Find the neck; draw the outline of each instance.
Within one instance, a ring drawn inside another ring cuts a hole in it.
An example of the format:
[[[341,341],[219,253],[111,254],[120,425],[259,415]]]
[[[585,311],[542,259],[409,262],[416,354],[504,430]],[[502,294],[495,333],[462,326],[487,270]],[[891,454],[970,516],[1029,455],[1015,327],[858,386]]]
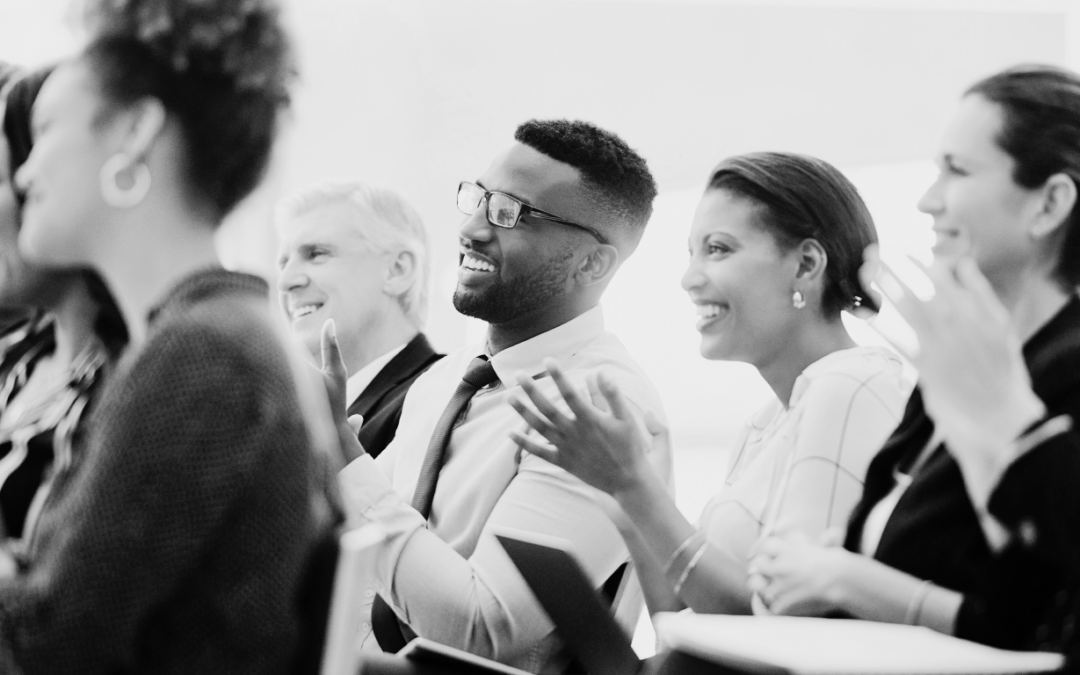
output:
[[[1002,303],[1009,312],[1014,330],[1022,343],[1026,342],[1044,325],[1062,309],[1072,295],[1047,274],[1029,273],[1022,274],[1016,279],[1008,283],[999,282],[993,283],[994,289]]]
[[[785,407],[789,405],[795,382],[805,369],[813,363],[831,353],[856,346],[838,315],[832,320],[812,321],[796,330],[790,332],[790,337],[785,337],[781,351],[768,360],[766,364],[755,364],[759,372]]]
[[[201,268],[220,266],[214,242],[214,224],[189,217],[188,213],[178,212],[165,214],[163,209],[157,209],[152,220],[126,228],[123,236],[105,246],[93,263],[106,279],[115,297],[127,324],[132,346],[139,346],[146,338],[148,313],[167,291],[186,276]]]
[[[358,371],[386,353],[412,340],[420,331],[404,315],[401,311],[392,311],[382,318],[375,334],[362,336],[350,341],[341,341],[341,351],[343,360],[350,375]],[[318,363],[321,359],[321,354],[317,353],[313,355]]]
[[[95,322],[99,310],[90,296],[85,284],[79,279],[70,284],[70,288],[63,294],[57,303],[48,310],[54,320],[54,328],[56,347],[54,354],[57,364],[63,367],[69,366],[74,360],[95,338]]]
[[[598,298],[593,300],[559,306],[518,318],[509,322],[497,324],[489,324],[487,341],[490,354],[494,354],[546,332],[566,323],[583,314],[598,304]]]

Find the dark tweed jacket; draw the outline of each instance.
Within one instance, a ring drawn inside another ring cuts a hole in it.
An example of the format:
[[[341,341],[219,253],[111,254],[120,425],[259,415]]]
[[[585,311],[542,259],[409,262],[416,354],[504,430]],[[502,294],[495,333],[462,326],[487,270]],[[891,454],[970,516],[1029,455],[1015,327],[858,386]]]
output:
[[[334,460],[312,449],[288,358],[271,323],[265,282],[254,277],[210,269],[193,275],[178,285],[153,312],[145,346],[126,355],[102,391],[99,405],[89,419],[82,462],[54,492],[54,499],[42,515],[24,572],[0,585],[0,631],[3,653],[27,674],[92,673],[287,673],[299,639],[297,592],[312,546],[332,525],[337,508],[327,485]],[[0,672],[12,672],[15,666],[0,659]]]

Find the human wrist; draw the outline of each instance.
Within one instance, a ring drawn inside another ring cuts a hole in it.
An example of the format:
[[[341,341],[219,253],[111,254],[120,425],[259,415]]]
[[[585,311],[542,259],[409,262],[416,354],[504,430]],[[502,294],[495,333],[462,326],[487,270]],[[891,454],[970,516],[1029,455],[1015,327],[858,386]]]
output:
[[[829,567],[834,573],[824,589],[824,599],[830,604],[832,608],[849,614],[853,613],[850,608],[850,602],[853,594],[849,581],[855,578],[858,572],[857,560],[845,550],[838,548],[835,552],[837,556],[836,564]]]
[[[667,495],[666,487],[655,473],[647,465],[643,470],[639,469],[628,473],[620,483],[612,489],[609,493],[626,513],[632,517],[636,513],[640,513],[643,509],[648,510],[654,505],[660,493]]]

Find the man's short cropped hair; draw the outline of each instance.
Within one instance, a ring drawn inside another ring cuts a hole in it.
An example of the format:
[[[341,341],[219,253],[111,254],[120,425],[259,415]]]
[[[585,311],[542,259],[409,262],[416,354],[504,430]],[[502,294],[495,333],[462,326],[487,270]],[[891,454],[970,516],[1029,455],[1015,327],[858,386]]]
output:
[[[284,198],[278,203],[275,214],[275,222],[280,224],[319,208],[339,203],[349,206],[355,213],[353,223],[372,251],[379,253],[409,251],[415,259],[416,274],[412,286],[399,296],[398,300],[407,318],[421,330],[427,318],[430,277],[429,235],[418,212],[403,195],[390,188],[357,180],[334,180],[310,186]]]
[[[515,133],[515,139],[551,158],[574,167],[580,172],[585,187],[601,208],[609,213],[625,230],[616,234],[616,238],[625,242],[632,248],[637,244],[650,217],[657,188],[645,160],[617,136],[590,123],[578,120],[534,120],[520,124]]]

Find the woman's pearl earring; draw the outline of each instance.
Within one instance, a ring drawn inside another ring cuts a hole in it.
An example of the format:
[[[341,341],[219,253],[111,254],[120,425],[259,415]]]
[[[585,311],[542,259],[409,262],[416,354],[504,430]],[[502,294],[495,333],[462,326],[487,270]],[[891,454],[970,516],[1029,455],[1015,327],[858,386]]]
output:
[[[795,290],[792,296],[792,303],[794,308],[799,309],[803,308],[806,304],[805,299],[801,291]]]

